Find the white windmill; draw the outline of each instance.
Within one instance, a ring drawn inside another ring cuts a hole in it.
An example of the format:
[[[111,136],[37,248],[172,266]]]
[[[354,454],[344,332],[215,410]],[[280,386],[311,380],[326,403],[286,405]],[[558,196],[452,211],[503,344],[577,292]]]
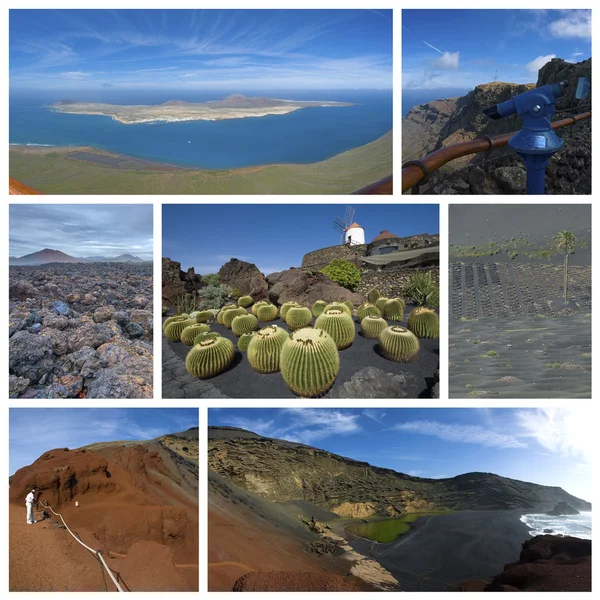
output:
[[[364,228],[354,221],[355,210],[352,206],[347,206],[343,217],[336,217],[333,222],[333,228],[341,234],[340,245],[361,245],[365,243],[365,237]]]

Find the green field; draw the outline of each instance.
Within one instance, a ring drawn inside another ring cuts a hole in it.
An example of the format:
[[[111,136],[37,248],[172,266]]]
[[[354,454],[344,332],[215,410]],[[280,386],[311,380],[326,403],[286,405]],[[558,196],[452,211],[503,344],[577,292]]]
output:
[[[11,147],[9,169],[11,177],[45,194],[346,194],[356,191],[385,177],[392,173],[392,130],[375,141],[320,162],[309,164],[271,165],[229,170],[194,170],[190,169],[152,170],[151,166],[143,168],[128,168],[105,166],[68,157],[75,149],[40,150],[27,147]],[[119,156],[103,152],[98,154],[106,156]]]

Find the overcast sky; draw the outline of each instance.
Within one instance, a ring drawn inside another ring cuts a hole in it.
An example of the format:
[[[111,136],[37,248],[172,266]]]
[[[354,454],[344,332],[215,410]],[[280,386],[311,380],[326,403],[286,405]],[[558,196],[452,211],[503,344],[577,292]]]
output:
[[[10,242],[9,249],[10,255],[19,257],[48,248],[62,251],[71,256],[78,257],[98,256],[113,257],[126,253],[130,253],[144,260],[153,260],[153,206],[144,204],[127,205],[115,204],[28,204],[28,205],[10,205]]]

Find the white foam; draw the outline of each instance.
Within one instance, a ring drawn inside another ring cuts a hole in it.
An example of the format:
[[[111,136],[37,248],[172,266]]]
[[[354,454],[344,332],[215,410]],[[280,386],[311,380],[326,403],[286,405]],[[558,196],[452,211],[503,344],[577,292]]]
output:
[[[544,529],[551,529],[554,536],[558,534],[576,537],[584,539],[592,539],[592,512],[582,512],[577,515],[552,516],[545,514],[528,514],[522,515],[520,519],[530,530],[530,536],[544,535]]]

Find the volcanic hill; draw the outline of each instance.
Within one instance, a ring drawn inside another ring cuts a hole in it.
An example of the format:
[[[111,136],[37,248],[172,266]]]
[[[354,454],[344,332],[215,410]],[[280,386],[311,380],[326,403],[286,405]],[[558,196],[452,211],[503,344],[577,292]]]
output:
[[[118,573],[121,585],[129,591],[198,591],[198,428],[167,435],[151,440],[103,442],[76,449],[60,448],[47,451],[32,464],[18,470],[10,479],[10,591],[67,591],[71,590],[114,591],[114,587],[93,556],[73,539],[45,504],[62,515],[70,529],[86,544],[102,553],[113,573]],[[36,524],[29,526],[25,523],[25,497],[32,488],[36,490]]]

